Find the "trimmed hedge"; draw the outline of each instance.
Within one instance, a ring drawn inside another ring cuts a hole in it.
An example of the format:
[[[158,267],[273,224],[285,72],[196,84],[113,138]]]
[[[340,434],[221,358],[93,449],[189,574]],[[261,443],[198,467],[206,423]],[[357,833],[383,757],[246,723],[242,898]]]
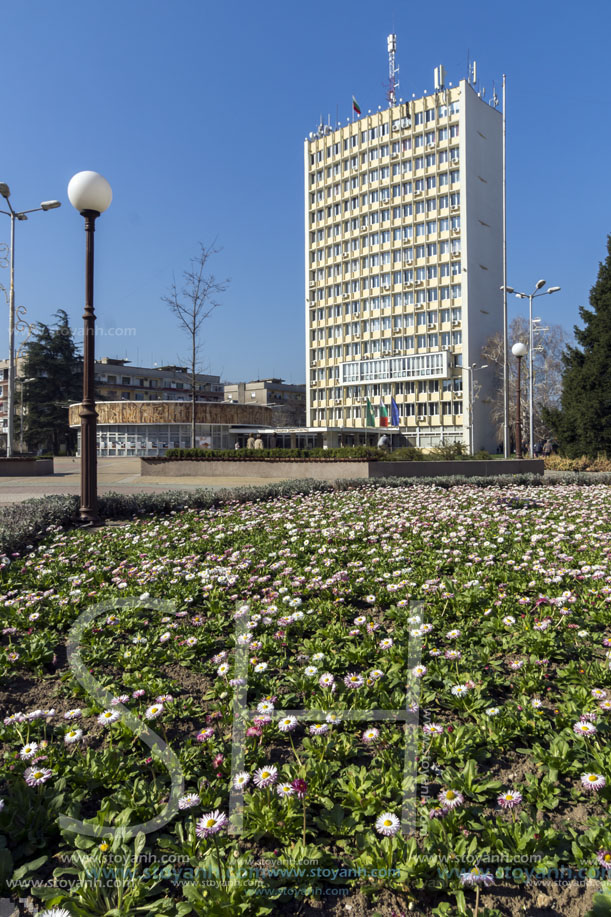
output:
[[[99,498],[98,505],[102,520],[131,519],[144,516],[171,514],[183,510],[200,510],[228,503],[256,502],[281,497],[287,497],[360,488],[429,486],[444,489],[460,486],[481,487],[550,486],[566,484],[566,479],[544,480],[542,476],[529,474],[489,477],[468,477],[455,475],[446,477],[422,478],[391,477],[374,479],[346,479],[334,482],[328,482],[306,479],[261,485],[219,489],[202,488],[192,491],[168,491],[161,493],[130,495],[110,493]],[[0,508],[0,566],[11,562],[11,556],[18,556],[24,550],[31,550],[43,539],[52,534],[65,529],[82,527],[78,514],[80,502],[78,496],[47,496]],[[570,483],[582,485],[611,484],[611,474],[576,473],[570,477]]]
[[[345,447],[330,449],[315,448],[309,449],[263,449],[217,450],[196,448],[190,449],[169,449],[163,457],[153,457],[145,459],[153,464],[179,460],[224,461],[259,461],[264,460],[281,461],[433,461],[483,459],[491,459],[489,453],[481,451],[472,456],[466,454],[462,443],[436,447],[427,453],[416,447],[411,446],[398,448],[390,452],[376,447],[364,446]]]
[[[180,460],[210,460],[236,461],[269,459],[278,460],[351,460],[378,460],[386,455],[385,451],[375,447],[361,446],[330,449],[315,448],[309,449],[263,449],[217,450],[196,448],[190,449],[168,449],[165,456],[151,461]]]

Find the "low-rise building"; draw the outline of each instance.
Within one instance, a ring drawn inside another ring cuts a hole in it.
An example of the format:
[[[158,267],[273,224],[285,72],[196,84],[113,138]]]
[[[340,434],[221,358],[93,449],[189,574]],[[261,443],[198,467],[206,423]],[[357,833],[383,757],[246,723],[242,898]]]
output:
[[[191,400],[191,374],[189,368],[171,365],[157,366],[151,368],[128,365],[131,361],[104,357],[95,362],[96,396],[102,400],[113,401],[180,401]],[[196,400],[210,402],[223,401],[223,386],[220,382],[220,377],[215,375],[196,373]]]
[[[109,402],[96,402],[98,456],[163,456],[169,448],[191,448],[192,403],[183,401],[147,401],[124,400]],[[196,416],[196,448],[232,449],[236,441],[241,443],[252,433],[273,433],[271,408],[267,405],[202,402],[198,401],[195,406]],[[70,405],[70,426],[78,431],[78,450],[80,454],[80,404]]]
[[[245,404],[249,403],[269,405],[273,410],[273,425],[277,427],[298,427],[305,426],[306,416],[306,386],[286,383],[283,379],[277,378],[264,379],[238,383],[225,383],[223,387],[225,400]]]

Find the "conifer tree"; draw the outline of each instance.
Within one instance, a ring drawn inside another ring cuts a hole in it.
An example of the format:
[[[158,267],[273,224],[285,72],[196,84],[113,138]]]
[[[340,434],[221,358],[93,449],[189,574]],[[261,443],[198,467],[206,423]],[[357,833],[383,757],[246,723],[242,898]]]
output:
[[[591,308],[580,307],[579,311],[584,327],[575,326],[574,331],[577,346],[569,346],[563,356],[563,390],[560,408],[548,412],[547,419],[554,430],[562,454],[572,458],[587,455],[592,457],[605,452],[611,457],[611,233],[607,240],[607,258],[599,267],[598,278],[591,290],[589,300]]]
[[[28,344],[23,366],[23,376],[29,380],[24,392],[24,405],[26,409],[24,437],[29,449],[59,454],[61,444],[65,444],[69,452],[73,451],[76,444],[76,431],[70,430],[68,415],[68,404],[80,402],[82,395],[83,362],[65,311],[59,310],[55,315],[57,322],[51,327],[39,322],[34,337]]]

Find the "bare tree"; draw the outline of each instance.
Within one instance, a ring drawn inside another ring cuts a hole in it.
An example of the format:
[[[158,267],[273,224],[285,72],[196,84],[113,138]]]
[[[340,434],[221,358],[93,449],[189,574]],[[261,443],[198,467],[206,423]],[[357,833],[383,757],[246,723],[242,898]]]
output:
[[[562,392],[562,354],[568,341],[568,335],[561,325],[553,324],[539,330],[535,324],[534,341],[533,370],[534,434],[535,441],[548,438],[553,432],[542,420],[541,411],[543,407],[553,408],[559,405]],[[504,409],[503,396],[503,336],[499,333],[488,339],[481,352],[482,359],[495,368],[496,383],[495,394],[489,400],[491,418],[497,429],[499,441],[503,440]],[[511,321],[509,331],[510,352],[509,365],[509,420],[511,437],[514,433],[517,386],[517,360],[511,356],[511,345],[519,340],[528,344],[528,319],[519,315]],[[521,413],[523,419],[528,418],[529,362],[527,357],[522,360]]]
[[[182,285],[179,291],[174,278],[169,294],[161,298],[178,319],[180,325],[190,338],[191,348],[190,362],[192,411],[191,416],[191,447],[195,447],[196,407],[196,374],[201,346],[200,333],[202,324],[220,304],[217,298],[219,294],[225,292],[230,282],[228,278],[221,281],[217,280],[214,274],[208,272],[209,260],[221,250],[215,247],[215,241],[207,246],[200,242],[200,254],[189,260],[190,267],[183,271]]]

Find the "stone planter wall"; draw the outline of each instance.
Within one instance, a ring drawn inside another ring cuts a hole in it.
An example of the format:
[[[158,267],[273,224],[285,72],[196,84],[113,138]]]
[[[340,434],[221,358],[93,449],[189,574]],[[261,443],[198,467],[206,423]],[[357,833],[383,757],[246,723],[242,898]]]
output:
[[[53,466],[53,459],[26,459],[0,458],[0,476],[11,476],[20,477],[46,475],[53,475],[54,471]]]
[[[309,460],[226,461],[222,460],[166,460],[140,458],[141,476],[172,477],[183,476],[214,479],[218,477],[281,478],[288,480],[310,478],[329,481],[354,478],[403,477],[430,477],[456,475],[482,476],[533,473],[542,475],[544,471],[544,460],[446,461],[388,462]]]

